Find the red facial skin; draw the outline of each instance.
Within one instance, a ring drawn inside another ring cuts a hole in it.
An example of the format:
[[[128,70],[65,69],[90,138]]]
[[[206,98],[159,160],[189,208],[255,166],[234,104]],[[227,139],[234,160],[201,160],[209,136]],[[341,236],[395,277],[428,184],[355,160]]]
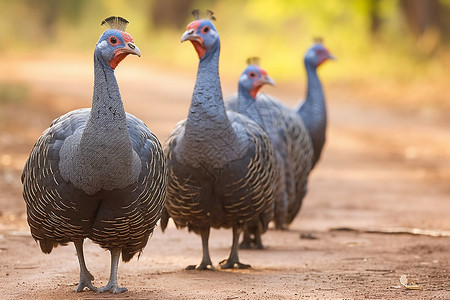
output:
[[[250,92],[251,97],[255,99],[256,99],[257,94],[264,84],[266,84],[267,83],[263,80],[257,80],[253,83],[253,87],[251,91]],[[259,69],[262,78],[265,78],[268,74],[264,69]]]
[[[203,45],[203,38],[199,36],[196,35],[189,39],[193,45],[198,55],[199,59],[201,59],[204,55],[206,51],[205,47]],[[195,33],[199,28],[201,21],[199,20],[197,20],[192,22],[187,26],[187,30],[194,30]]]
[[[331,58],[332,57],[327,49],[325,49],[323,54],[322,52],[320,55],[320,59],[317,65],[316,64],[316,68],[320,66],[322,64],[327,60]]]
[[[115,55],[111,61],[110,62],[110,67],[114,70],[117,66],[125,57],[131,53],[129,49],[128,48],[128,43],[134,43],[134,41],[130,34],[129,34],[125,32],[121,32],[123,38],[126,45],[122,48],[117,49],[114,51]]]

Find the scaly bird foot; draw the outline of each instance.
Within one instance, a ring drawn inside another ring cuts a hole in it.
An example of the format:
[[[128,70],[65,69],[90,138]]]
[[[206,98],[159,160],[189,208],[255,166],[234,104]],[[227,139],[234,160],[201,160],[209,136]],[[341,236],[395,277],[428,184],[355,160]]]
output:
[[[251,268],[251,265],[241,263],[238,261],[231,261],[226,259],[221,262],[220,261],[221,269],[246,269]]]
[[[197,266],[198,265],[190,265],[185,268],[185,270],[200,270],[215,271],[214,265],[213,267],[212,264],[205,264],[201,263],[201,264]]]
[[[87,273],[81,276],[80,279],[79,283],[77,287],[76,292],[81,292],[85,289],[83,288],[87,288],[95,292],[98,292],[98,288],[93,285],[92,282],[94,280],[94,276],[87,272]]]
[[[114,294],[122,293],[128,291],[128,289],[123,287],[123,288],[117,286],[119,285],[115,284],[107,283],[109,284],[103,287],[99,288],[98,287],[98,292],[101,293],[108,291]]]

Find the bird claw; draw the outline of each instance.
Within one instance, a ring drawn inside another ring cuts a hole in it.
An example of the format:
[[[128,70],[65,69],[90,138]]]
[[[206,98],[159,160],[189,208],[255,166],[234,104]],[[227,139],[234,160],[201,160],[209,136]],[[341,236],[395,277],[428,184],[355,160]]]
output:
[[[118,287],[118,285],[116,284],[109,284],[103,287],[99,288],[98,287],[98,292],[101,293],[108,291],[113,294],[123,293],[124,292],[128,291],[128,289],[123,287]]]
[[[99,289],[96,287],[89,281],[90,282],[80,282],[77,287],[76,292],[83,292],[85,288],[87,288],[92,291],[95,292],[99,292]]]
[[[197,266],[198,265],[190,265],[185,268],[185,270],[200,270],[215,271],[214,265],[213,267],[212,264],[205,264],[201,263],[201,264]]]
[[[81,280],[80,281],[77,287],[76,292],[82,292],[86,288],[90,289],[91,291],[98,292],[98,288],[93,285],[92,282],[94,280],[94,276],[92,275],[89,272],[79,279]]]
[[[241,263],[238,261],[231,261],[226,259],[221,262],[220,261],[221,269],[246,269],[251,268],[251,265]]]

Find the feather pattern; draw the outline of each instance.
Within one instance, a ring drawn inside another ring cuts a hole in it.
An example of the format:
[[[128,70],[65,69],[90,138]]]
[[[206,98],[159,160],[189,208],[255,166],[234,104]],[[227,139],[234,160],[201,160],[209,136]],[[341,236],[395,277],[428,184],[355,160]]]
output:
[[[43,252],[50,253],[54,247],[74,241],[80,266],[80,280],[76,291],[81,292],[86,287],[96,292],[110,291],[115,294],[128,290],[117,286],[117,269],[121,253],[123,261],[128,261],[144,248],[161,214],[164,204],[167,182],[166,160],[160,143],[143,122],[125,111],[114,72],[117,62],[112,67],[111,62],[117,55],[121,55],[120,62],[129,53],[139,54],[138,51],[123,53],[116,51],[125,41],[124,33],[116,29],[108,29],[101,36],[94,52],[94,88],[91,108],[72,111],[56,119],[37,141],[32,150],[22,173],[23,193],[27,208],[27,219],[33,237],[38,241]],[[111,270],[109,282],[106,286],[99,288],[92,285],[93,277],[88,270],[84,261],[83,242],[87,237],[111,252]],[[123,28],[123,20],[109,18],[104,21],[111,26]],[[107,43],[113,37],[120,43]]]
[[[326,122],[326,108],[321,85],[315,69],[326,60],[335,58],[322,45],[322,39],[315,39],[315,45],[308,50],[305,56],[305,63],[308,79],[308,87],[306,100],[297,108],[293,110],[274,98],[264,94],[258,94],[256,101],[248,101],[244,103],[235,96],[230,97],[226,103],[227,109],[235,111],[244,111],[260,124],[267,132],[275,146],[277,153],[285,162],[284,168],[279,179],[285,181],[285,190],[288,194],[288,204],[284,204],[282,193],[278,192],[275,204],[275,223],[277,228],[283,228],[283,224],[290,224],[300,210],[304,197],[307,192],[307,182],[308,176],[320,157],[325,140]],[[244,235],[243,246],[247,247],[254,243],[258,243],[257,239],[251,240],[248,230]],[[257,61],[249,61],[249,64],[258,65]],[[280,135],[283,142],[280,144]]]
[[[173,219],[178,228],[186,227],[202,236],[203,246],[203,259],[197,269],[207,269],[212,268],[208,245],[210,227],[219,228],[233,228],[233,242],[229,258],[220,266],[223,268],[250,267],[239,262],[237,246],[240,232],[246,226],[255,226],[262,231],[266,230],[273,213],[275,165],[273,148],[267,136],[260,126],[242,115],[232,112],[227,113],[224,106],[218,68],[220,41],[216,30],[210,19],[192,22],[183,36],[192,39],[202,32],[203,26],[208,26],[209,30],[201,37],[208,48],[200,58],[196,82],[187,119],[180,122],[170,134],[165,147],[168,162],[169,176],[166,204],[162,220],[163,230],[169,216]]]
[[[257,124],[236,114],[230,116],[235,119],[234,126],[240,125],[246,127],[250,140],[251,145],[244,157],[236,161],[229,162],[222,168],[212,168],[204,164],[194,168],[182,164],[177,158],[181,153],[176,153],[177,137],[182,132],[185,121],[180,122],[170,135],[166,143],[165,150],[168,157],[169,180],[166,207],[178,228],[187,227],[195,232],[199,232],[198,228],[209,226],[216,228],[224,227],[228,228],[240,223],[250,223],[260,222],[265,232],[273,213],[273,187],[275,163],[271,151],[272,147],[268,138],[261,130]]]
[[[313,145],[307,129],[304,123],[297,116],[292,109],[277,100],[265,94],[261,94],[257,101],[262,100],[262,105],[276,107],[279,111],[279,115],[285,126],[285,133],[283,134],[287,150],[285,164],[286,189],[288,192],[288,204],[284,221],[284,225],[290,224],[298,213],[301,207],[305,195],[307,191],[307,182],[309,174],[313,166],[314,153]]]
[[[88,195],[84,192],[63,179],[59,171],[59,152],[65,139],[79,130],[83,130],[90,115],[91,109],[80,109],[68,113],[56,119],[37,141],[26,164],[21,178],[24,185],[24,196],[28,213],[28,221],[32,235],[39,243],[43,252],[50,253],[53,246],[84,238],[90,238],[104,248],[109,249],[116,247],[122,248],[123,261],[129,261],[135,254],[143,249],[161,213],[165,196],[166,172],[164,154],[158,140],[150,131],[143,122],[130,114],[126,114],[128,129],[133,148],[138,154],[142,163],[142,169],[138,181],[120,191],[102,191],[94,195]],[[115,202],[119,203],[115,206],[109,206]]]
[[[259,93],[256,100],[251,101],[250,107],[240,101],[236,95],[229,97],[225,102],[228,110],[239,112],[249,116],[256,121],[265,129],[273,144],[276,151],[277,167],[280,173],[277,182],[277,196],[275,202],[275,208],[274,219],[276,227],[280,229],[291,223],[301,206],[302,200],[306,192],[307,178],[312,167],[313,153],[312,143],[307,130],[303,123],[291,109],[280,102],[276,99],[263,93]]]

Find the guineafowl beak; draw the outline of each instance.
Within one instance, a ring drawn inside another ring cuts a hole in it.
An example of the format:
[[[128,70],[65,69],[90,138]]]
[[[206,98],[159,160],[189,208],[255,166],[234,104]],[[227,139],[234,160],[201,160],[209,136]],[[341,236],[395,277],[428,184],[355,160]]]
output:
[[[131,54],[136,55],[140,57],[141,55],[139,48],[133,43],[131,42],[127,42],[124,47],[116,49],[114,53],[116,53],[115,54],[112,60],[110,61],[110,65],[112,69],[115,69],[120,62],[128,55]]]
[[[181,42],[187,41],[188,39],[192,43],[198,55],[199,59],[202,58],[206,51],[205,47],[203,45],[203,38],[200,36],[196,34],[195,29],[191,28],[184,32],[184,33],[181,38]]]
[[[123,53],[136,55],[140,57],[141,55],[140,50],[134,43],[128,42],[124,47],[117,50],[116,55],[120,52]]]
[[[197,35],[194,29],[187,29],[189,30],[185,31],[181,38],[181,42],[183,42],[189,40],[192,42],[197,42],[202,45],[203,45],[203,39],[201,36]]]
[[[181,42],[183,42],[187,40],[191,40],[195,39],[196,35],[198,37],[195,33],[194,29],[189,29],[187,30],[183,33],[183,34],[181,38]]]
[[[270,76],[266,75],[267,76],[263,76],[260,80],[260,83],[263,84],[275,85],[275,82]]]

